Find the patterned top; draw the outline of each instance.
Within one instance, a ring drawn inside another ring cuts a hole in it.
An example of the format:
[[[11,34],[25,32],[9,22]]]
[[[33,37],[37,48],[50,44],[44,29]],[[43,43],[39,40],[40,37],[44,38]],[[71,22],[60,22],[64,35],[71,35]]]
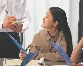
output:
[[[47,30],[45,29],[40,30],[37,34],[35,34],[32,42],[30,48],[30,52],[35,52],[39,50],[40,50],[40,53],[34,58],[37,59],[41,59],[39,58],[44,57],[45,60],[56,61],[63,61],[63,60],[60,55],[59,55],[57,51],[55,51],[55,50],[51,45],[49,42],[51,42],[49,41],[55,42],[61,45],[61,46],[66,53],[67,53],[67,45],[65,40],[65,36],[64,36],[62,31],[59,32],[57,29],[56,32],[51,36]]]

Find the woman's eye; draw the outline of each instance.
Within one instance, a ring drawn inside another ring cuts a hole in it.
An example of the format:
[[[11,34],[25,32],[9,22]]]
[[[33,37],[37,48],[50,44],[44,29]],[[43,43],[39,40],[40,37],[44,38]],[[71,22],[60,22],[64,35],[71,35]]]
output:
[[[48,18],[48,16],[45,17]]]

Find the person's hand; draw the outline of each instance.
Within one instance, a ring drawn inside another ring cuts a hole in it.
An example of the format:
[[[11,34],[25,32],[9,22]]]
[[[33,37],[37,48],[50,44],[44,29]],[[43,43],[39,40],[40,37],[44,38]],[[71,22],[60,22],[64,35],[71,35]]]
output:
[[[10,18],[11,23],[9,25],[8,23],[8,28],[14,31],[18,32],[22,31],[23,24],[16,24],[18,23],[12,24],[12,23],[16,21],[15,17],[12,16],[12,18]]]
[[[2,27],[4,28],[8,28],[8,25],[12,24],[11,23],[16,21],[16,18],[13,16],[7,16],[3,23]]]
[[[22,29],[23,25],[21,24],[16,24],[12,25],[11,22],[8,26],[8,28],[14,31],[18,32],[22,31]]]
[[[16,18],[13,16],[7,16],[3,23],[3,28],[8,28],[14,31],[18,32],[22,31],[22,29],[23,25],[21,24],[17,24],[17,23],[13,25],[12,23],[16,21]]]
[[[26,55],[22,53],[22,50],[20,50],[19,56],[22,61],[26,56]]]

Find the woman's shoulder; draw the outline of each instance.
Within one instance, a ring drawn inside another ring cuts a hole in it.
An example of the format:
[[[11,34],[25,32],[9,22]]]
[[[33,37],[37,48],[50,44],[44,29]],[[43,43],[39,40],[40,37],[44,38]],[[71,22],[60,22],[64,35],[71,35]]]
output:
[[[46,32],[46,29],[42,28],[44,29],[39,30],[36,34],[41,34]]]
[[[45,34],[46,33],[46,29],[42,28],[44,29],[39,30],[35,35],[37,36],[41,36]]]

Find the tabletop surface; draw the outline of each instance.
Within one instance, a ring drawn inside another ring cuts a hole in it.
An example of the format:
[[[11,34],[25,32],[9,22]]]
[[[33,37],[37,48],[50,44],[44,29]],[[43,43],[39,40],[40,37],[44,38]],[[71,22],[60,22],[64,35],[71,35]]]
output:
[[[6,66],[10,65],[13,66],[11,65],[16,65],[20,66],[20,65],[22,61],[23,60],[17,59],[6,59],[5,63],[6,62],[5,66],[6,64]],[[69,66],[64,62],[55,62],[49,61],[45,61],[45,65],[48,66],[48,65],[55,66]],[[38,65],[39,61],[40,60],[32,60],[26,65],[29,66],[39,66],[39,63]]]

